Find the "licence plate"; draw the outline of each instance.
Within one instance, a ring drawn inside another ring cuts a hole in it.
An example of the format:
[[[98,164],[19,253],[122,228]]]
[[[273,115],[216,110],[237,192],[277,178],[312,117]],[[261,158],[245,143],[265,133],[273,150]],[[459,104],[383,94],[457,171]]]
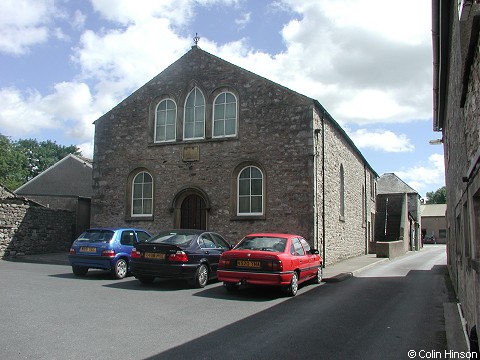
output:
[[[155,253],[145,252],[144,257],[144,258],[153,259],[165,259],[165,254],[163,253]]]
[[[80,250],[81,252],[96,253],[96,248],[94,247],[80,247]]]
[[[241,267],[254,268],[258,269],[262,266],[261,265],[260,261],[242,260],[237,260],[237,267]]]

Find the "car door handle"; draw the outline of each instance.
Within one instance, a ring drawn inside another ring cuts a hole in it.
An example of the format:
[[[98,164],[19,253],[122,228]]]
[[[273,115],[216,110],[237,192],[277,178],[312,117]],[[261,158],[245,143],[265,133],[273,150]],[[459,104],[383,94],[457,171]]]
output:
[[[207,251],[204,251],[205,254],[209,254],[211,252]]]

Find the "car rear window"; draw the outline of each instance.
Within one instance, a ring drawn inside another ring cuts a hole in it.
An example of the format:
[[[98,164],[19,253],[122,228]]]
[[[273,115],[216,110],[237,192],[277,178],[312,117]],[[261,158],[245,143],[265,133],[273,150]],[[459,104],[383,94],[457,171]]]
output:
[[[236,250],[242,249],[255,250],[271,251],[278,252],[284,252],[287,240],[286,238],[268,237],[246,237],[239,243],[235,247]]]
[[[115,231],[107,230],[87,230],[78,237],[77,241],[94,242],[108,242],[113,238],[114,232]]]
[[[197,235],[195,233],[187,232],[163,232],[147,240],[147,242],[169,244],[186,247],[191,243],[193,239],[195,239]]]

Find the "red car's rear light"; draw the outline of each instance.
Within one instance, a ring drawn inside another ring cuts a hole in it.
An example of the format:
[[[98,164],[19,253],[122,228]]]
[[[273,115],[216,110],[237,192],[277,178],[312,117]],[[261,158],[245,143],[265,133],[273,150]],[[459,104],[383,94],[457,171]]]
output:
[[[140,258],[141,258],[141,254],[140,251],[136,250],[136,248],[133,248],[131,252],[131,258],[135,259]]]
[[[178,251],[175,253],[167,255],[167,259],[170,261],[184,262],[188,262],[188,258],[187,254],[183,251]]]
[[[69,253],[69,255],[75,255],[75,250],[72,248],[70,248]]]
[[[115,255],[115,251],[113,250],[104,250],[101,252],[101,256],[106,257],[114,257]]]
[[[267,263],[267,268],[268,266],[269,270],[276,271],[281,271],[283,270],[283,266],[282,261],[278,260],[272,260]]]
[[[226,268],[230,267],[230,263],[232,262],[228,259],[220,259],[219,264],[219,268]]]

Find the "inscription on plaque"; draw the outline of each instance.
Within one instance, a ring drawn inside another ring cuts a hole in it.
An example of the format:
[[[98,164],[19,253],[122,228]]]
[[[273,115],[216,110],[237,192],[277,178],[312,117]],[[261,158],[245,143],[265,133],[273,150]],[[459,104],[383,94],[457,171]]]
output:
[[[185,146],[183,147],[182,156],[182,161],[188,162],[195,161],[199,161],[199,146]]]

